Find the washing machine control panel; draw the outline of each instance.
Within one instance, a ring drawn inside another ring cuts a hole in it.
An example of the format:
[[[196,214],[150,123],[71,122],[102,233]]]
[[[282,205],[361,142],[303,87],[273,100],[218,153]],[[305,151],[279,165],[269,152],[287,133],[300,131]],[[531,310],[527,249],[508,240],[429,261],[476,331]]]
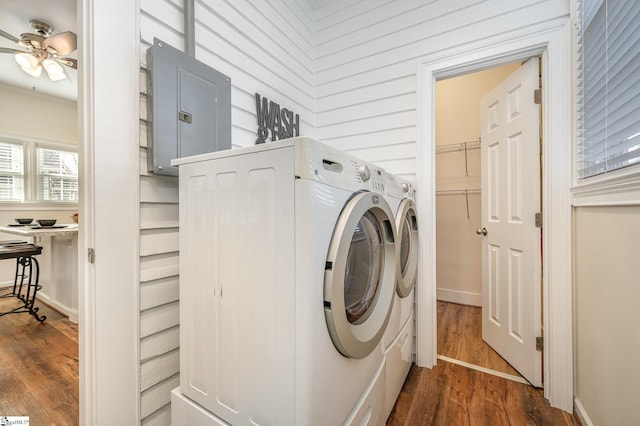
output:
[[[382,170],[369,165],[360,163],[352,159],[352,164],[356,180],[361,183],[369,183],[366,187],[372,191],[384,193],[385,187],[385,175]]]

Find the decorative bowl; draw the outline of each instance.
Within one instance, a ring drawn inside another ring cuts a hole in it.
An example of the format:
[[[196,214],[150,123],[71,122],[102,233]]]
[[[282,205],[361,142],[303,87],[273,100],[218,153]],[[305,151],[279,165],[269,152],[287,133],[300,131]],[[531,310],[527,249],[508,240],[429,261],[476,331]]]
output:
[[[41,226],[46,227],[55,225],[56,221],[55,219],[39,219],[41,220],[37,220],[37,221],[40,225]]]
[[[18,224],[25,225],[31,224],[33,220],[32,218],[16,218],[15,220]]]

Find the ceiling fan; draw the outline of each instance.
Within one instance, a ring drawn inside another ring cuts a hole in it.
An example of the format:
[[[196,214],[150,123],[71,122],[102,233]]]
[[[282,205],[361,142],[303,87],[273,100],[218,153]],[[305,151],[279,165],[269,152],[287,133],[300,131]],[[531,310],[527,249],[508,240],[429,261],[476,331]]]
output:
[[[77,49],[77,37],[75,33],[68,31],[51,36],[54,29],[52,25],[40,20],[32,19],[30,24],[35,33],[24,33],[18,38],[0,29],[0,35],[26,49],[24,50],[0,47],[0,53],[14,54],[16,61],[25,73],[38,78],[44,68],[51,81],[58,81],[67,78],[68,74],[64,66],[77,69],[77,60],[72,58],[64,57]]]

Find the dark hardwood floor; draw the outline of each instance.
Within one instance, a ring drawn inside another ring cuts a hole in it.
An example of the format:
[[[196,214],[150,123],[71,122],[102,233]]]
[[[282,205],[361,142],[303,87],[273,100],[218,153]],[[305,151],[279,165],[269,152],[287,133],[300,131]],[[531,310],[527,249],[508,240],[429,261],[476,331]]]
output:
[[[38,302],[42,313],[48,317],[42,325],[26,314],[0,316],[0,416],[29,416],[31,425],[78,425],[78,359],[77,326],[58,313]],[[386,425],[444,425],[448,426],[471,425],[580,425],[573,416],[559,409],[550,408],[540,389],[440,360],[432,370],[413,366],[389,419]],[[482,362],[489,368],[504,371],[504,365],[483,349],[479,349],[472,335],[472,328],[462,319],[474,317],[461,306],[441,306],[439,301],[438,346],[446,356],[471,362]],[[0,299],[0,312],[16,306],[14,299]]]
[[[392,412],[387,422],[388,426],[444,425],[448,426],[471,425],[536,425],[580,425],[575,416],[550,406],[541,389],[438,359],[438,364],[432,369],[421,368],[413,365]],[[481,339],[480,308],[438,302],[438,353],[448,357],[514,375],[520,375]]]
[[[527,385],[443,361],[438,361],[438,365],[432,369],[421,368],[413,366],[387,423],[391,426],[402,425],[444,425],[448,426],[471,425],[512,425],[516,426],[527,425],[538,426],[579,425],[574,416],[559,409],[552,408],[543,396],[543,390]]]
[[[37,300],[36,306],[40,307],[39,313],[47,316],[46,321],[42,324],[26,313],[7,315],[0,317],[0,416],[29,416],[30,425],[77,425],[79,420],[78,357],[78,348],[77,325],[69,322],[66,318]],[[0,313],[19,305],[15,298],[2,298],[0,302]],[[7,289],[0,289],[0,294],[5,294]]]
[[[482,327],[481,308],[438,301],[437,306],[437,332],[438,336],[437,343],[438,354],[451,358],[512,375],[520,376],[521,375],[487,344],[482,339]]]

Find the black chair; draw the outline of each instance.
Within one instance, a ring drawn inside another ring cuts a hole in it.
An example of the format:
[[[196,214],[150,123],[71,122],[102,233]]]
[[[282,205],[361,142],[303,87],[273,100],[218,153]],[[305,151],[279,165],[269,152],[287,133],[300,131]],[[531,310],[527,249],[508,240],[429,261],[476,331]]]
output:
[[[34,256],[41,254],[42,247],[22,241],[0,241],[0,260],[16,258],[16,271],[12,291],[1,296],[0,298],[14,297],[21,301],[22,305],[5,312],[0,312],[0,317],[6,315],[16,313],[29,313],[41,323],[45,321],[46,317],[38,314],[39,308],[34,307],[37,292],[41,287],[39,284],[39,265],[38,261]]]

